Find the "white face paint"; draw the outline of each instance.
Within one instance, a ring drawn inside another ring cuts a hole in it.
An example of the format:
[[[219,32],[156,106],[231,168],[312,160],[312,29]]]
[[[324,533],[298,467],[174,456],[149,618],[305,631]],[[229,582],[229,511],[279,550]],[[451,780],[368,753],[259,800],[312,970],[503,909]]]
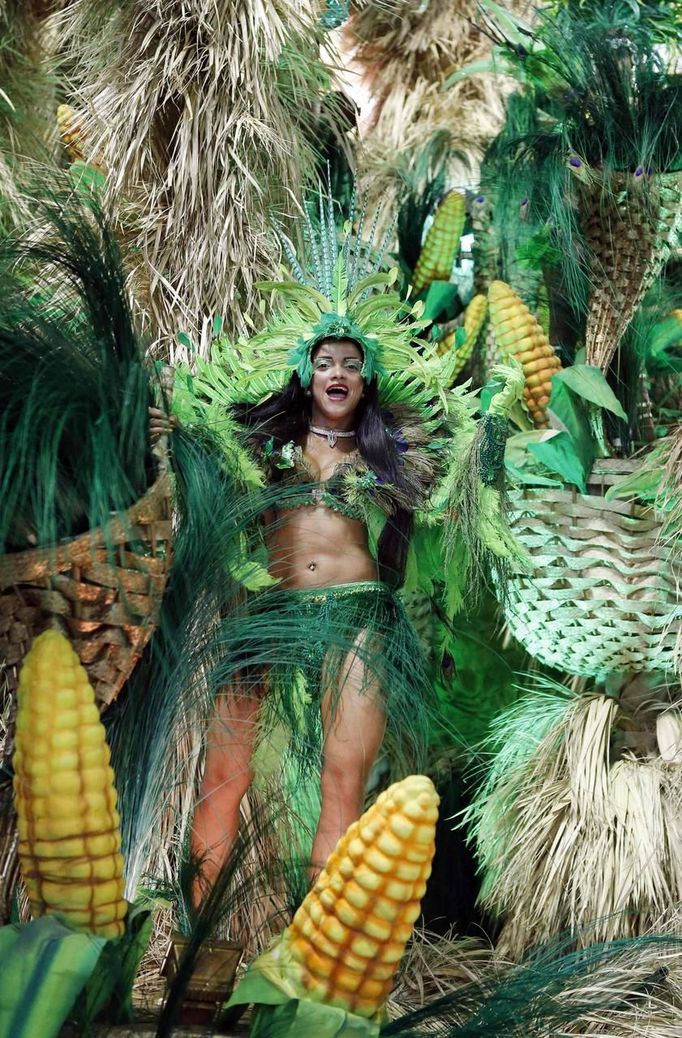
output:
[[[361,349],[351,340],[326,340],[316,347],[313,358],[314,373],[311,382],[312,404],[311,424],[337,428],[341,430],[354,428],[354,415],[362,397],[364,382],[362,375],[363,358]]]

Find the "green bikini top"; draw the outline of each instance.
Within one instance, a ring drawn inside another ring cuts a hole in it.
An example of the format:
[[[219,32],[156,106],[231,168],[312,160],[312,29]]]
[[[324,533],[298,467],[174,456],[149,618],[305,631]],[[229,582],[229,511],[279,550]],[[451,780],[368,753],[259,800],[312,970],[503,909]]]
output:
[[[338,465],[330,479],[320,482],[307,466],[300,446],[293,441],[278,445],[273,437],[260,441],[258,447],[259,461],[265,469],[266,481],[292,489],[281,504],[280,508],[312,507],[321,503],[339,513],[364,522],[369,526],[377,522],[377,513],[392,517],[399,508],[413,513],[425,507],[435,483],[442,476],[448,452],[447,430],[439,425],[431,430],[425,429],[423,421],[417,421],[408,408],[394,406],[391,414],[385,413],[385,429],[394,441],[401,466],[401,480],[399,486],[381,479],[360,455],[348,456],[348,460]]]
[[[321,504],[347,517],[362,520],[366,517],[365,510],[359,501],[348,501],[347,477],[352,474],[361,479],[368,490],[377,478],[365,464],[354,461],[340,463],[329,478],[323,481],[315,480],[305,461],[301,447],[291,441],[276,449],[272,440],[267,440],[262,449],[262,456],[278,483],[290,490],[279,509],[290,509],[306,507],[316,507]]]

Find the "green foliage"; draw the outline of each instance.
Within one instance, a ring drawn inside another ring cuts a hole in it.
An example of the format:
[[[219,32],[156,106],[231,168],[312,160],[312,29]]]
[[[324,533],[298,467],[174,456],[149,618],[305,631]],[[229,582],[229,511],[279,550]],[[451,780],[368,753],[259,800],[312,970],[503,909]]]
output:
[[[76,1003],[73,1015],[78,1024],[82,1038],[88,1036],[95,1021],[103,1010],[107,1009],[108,1021],[115,1023],[133,1022],[132,992],[137,972],[152,935],[154,905],[147,901],[130,906],[126,919],[126,930],[122,937],[105,945],[94,969]]]
[[[254,1007],[249,1038],[379,1038],[379,1024],[336,1007],[300,997],[300,984],[292,981],[289,970],[270,949],[254,961],[225,1008],[253,1003]]]
[[[456,284],[446,281],[434,280],[429,284],[424,301],[423,319],[432,322],[438,322],[442,323],[453,319],[462,308]]]
[[[668,957],[680,954],[680,938],[654,935],[595,944],[575,951],[575,934],[565,934],[532,950],[520,964],[495,966],[474,982],[460,985],[443,996],[428,1000],[425,1005],[384,1024],[380,1032],[381,1038],[556,1038],[569,1034],[587,1034],[596,1024],[598,1033],[626,1034],[631,1027],[636,1004],[644,1006],[649,999],[656,1005],[645,1017],[652,1019],[676,1001],[673,991],[665,987]]]
[[[104,938],[73,931],[54,916],[45,916],[23,925],[10,925],[0,928],[0,1038],[56,1038],[73,1007],[75,1000],[95,969],[100,956],[107,943]]]
[[[574,343],[585,317],[593,256],[584,235],[585,192],[600,191],[606,204],[610,196],[625,189],[632,194],[633,209],[655,203],[656,175],[680,169],[682,161],[682,77],[669,71],[667,54],[658,44],[662,25],[679,35],[679,4],[653,5],[662,17],[652,19],[650,7],[633,2],[610,5],[587,2],[555,3],[550,10],[539,11],[533,26],[488,0],[479,5],[491,36],[498,42],[495,52],[499,68],[521,84],[521,90],[509,98],[505,125],[484,156],[481,177],[482,191],[493,198],[495,230],[501,244],[502,275],[531,306],[537,289],[527,275],[533,271],[552,272],[552,311],[566,310]],[[611,179],[617,171],[622,182]]]
[[[118,247],[94,194],[42,187],[36,209],[44,222],[42,234],[25,241],[9,236],[0,243],[0,283],[4,291],[0,319],[0,432],[3,448],[0,458],[0,550],[15,550],[38,544],[50,544],[101,524],[114,511],[124,510],[144,493],[153,478],[154,466],[149,444],[147,408],[152,401],[151,382],[128,305],[124,273]]]
[[[603,373],[599,368],[583,364],[576,364],[558,372],[554,377],[565,384],[575,395],[613,413],[625,421],[626,415],[611,388],[608,384]]]
[[[626,25],[643,22],[647,25],[656,41],[674,45],[679,43],[679,32],[682,21],[682,4],[677,0],[672,0],[668,3],[662,2],[648,2],[641,0],[622,0],[612,5],[614,17]],[[573,17],[581,18],[588,22],[594,21],[604,10],[603,0],[553,0],[545,6],[550,14],[557,14],[564,9],[569,10]]]
[[[524,433],[511,438],[507,445],[505,464],[510,475],[521,482],[537,485],[557,485],[549,476],[559,476],[562,482],[572,483],[585,493],[587,479],[600,447],[593,430],[602,410],[607,410],[623,420],[627,416],[599,368],[577,363],[553,375],[549,409],[558,428]]]
[[[500,615],[496,600],[490,592],[483,590],[475,609],[470,609],[450,624],[441,624],[442,647],[432,665],[442,713],[442,726],[434,735],[432,746],[434,750],[451,751],[454,744],[462,760],[468,761],[478,750],[494,717],[514,702],[519,696],[514,674],[528,666],[528,656],[515,642],[503,647],[500,630]]]

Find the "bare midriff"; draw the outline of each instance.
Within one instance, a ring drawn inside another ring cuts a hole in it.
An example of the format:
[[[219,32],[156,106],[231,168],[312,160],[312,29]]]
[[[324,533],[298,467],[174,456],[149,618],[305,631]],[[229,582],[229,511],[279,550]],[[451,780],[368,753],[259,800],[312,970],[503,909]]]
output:
[[[269,531],[270,573],[281,580],[281,587],[291,589],[327,587],[364,581],[378,580],[377,566],[369,551],[366,527],[361,521],[345,516],[321,503],[316,506],[304,506],[279,512]]]

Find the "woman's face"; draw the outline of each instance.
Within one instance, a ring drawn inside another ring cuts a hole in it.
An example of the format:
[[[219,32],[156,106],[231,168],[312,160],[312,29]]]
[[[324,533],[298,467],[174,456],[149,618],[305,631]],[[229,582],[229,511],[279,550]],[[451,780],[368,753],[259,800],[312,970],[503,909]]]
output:
[[[353,428],[353,417],[362,397],[364,386],[362,374],[363,358],[360,348],[350,340],[341,339],[324,341],[314,350],[313,363],[314,372],[311,384],[313,425],[323,421],[341,429]]]

